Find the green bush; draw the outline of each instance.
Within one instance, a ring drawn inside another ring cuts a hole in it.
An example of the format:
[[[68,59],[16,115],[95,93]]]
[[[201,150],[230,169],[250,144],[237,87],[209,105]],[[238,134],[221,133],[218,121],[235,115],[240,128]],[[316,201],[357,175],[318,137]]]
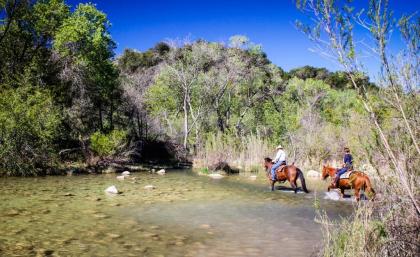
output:
[[[58,127],[61,121],[58,109],[53,104],[52,98],[49,92],[29,85],[24,85],[16,89],[7,89],[0,93],[0,174],[15,175],[36,175],[44,171],[46,167],[51,167],[55,159],[56,153],[53,142],[57,134]]]
[[[123,144],[126,137],[126,132],[121,130],[114,130],[107,134],[98,131],[91,135],[90,140],[90,148],[97,154],[102,157],[111,155],[115,154],[119,147]]]

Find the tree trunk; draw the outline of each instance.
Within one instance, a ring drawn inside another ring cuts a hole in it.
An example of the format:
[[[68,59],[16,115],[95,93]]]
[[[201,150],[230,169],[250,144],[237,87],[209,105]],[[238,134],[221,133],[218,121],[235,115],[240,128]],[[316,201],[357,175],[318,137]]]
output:
[[[183,144],[184,148],[187,148],[188,130],[188,115],[187,98],[187,94],[185,94],[183,103],[184,119],[184,140]]]
[[[99,103],[99,109],[98,107],[99,111],[99,126],[102,133],[103,131],[103,120],[102,109],[102,105],[103,104]]]
[[[113,120],[113,115],[114,109],[113,102],[111,99],[110,106],[110,110],[108,119],[109,121],[110,127],[109,127],[111,131],[114,129]]]

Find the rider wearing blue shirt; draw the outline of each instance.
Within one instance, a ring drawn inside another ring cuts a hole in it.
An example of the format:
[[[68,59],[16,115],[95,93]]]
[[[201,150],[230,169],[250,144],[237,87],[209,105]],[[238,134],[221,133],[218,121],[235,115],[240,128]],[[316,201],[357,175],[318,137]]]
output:
[[[342,168],[339,170],[337,172],[334,183],[336,188],[337,186],[338,188],[338,183],[341,175],[342,175],[349,170],[353,168],[353,158],[351,154],[350,153],[350,149],[347,147],[345,147],[344,149],[345,155],[344,153],[343,164],[344,162],[343,168]]]

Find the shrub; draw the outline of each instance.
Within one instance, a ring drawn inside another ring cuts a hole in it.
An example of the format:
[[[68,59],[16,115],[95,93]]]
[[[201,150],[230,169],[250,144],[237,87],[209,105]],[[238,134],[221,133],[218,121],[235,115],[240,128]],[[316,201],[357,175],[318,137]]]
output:
[[[53,104],[52,98],[49,92],[29,85],[24,85],[16,89],[10,89],[0,92],[0,174],[28,176],[26,175],[36,175],[42,172],[53,164],[56,156],[53,141],[57,133],[58,127],[61,121],[58,109]]]
[[[121,130],[114,130],[107,134],[98,131],[91,135],[90,140],[90,148],[97,154],[102,157],[112,155],[116,153],[119,147],[123,144],[126,137],[126,132]]]

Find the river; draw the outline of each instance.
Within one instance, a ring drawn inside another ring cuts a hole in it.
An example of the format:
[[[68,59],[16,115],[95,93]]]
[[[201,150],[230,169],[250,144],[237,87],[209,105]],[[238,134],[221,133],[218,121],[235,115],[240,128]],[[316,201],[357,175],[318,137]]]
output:
[[[321,199],[326,187],[326,182],[306,179],[310,194],[296,193],[279,190],[270,193],[264,173],[259,173],[256,179],[250,179],[250,174],[245,173],[216,180],[206,176],[200,176],[190,170],[177,170],[161,175],[144,172],[135,173],[121,181],[116,179],[117,174],[68,176],[52,176],[32,178],[0,178],[0,256],[204,256],[281,256],[290,257],[309,256],[320,247],[322,240],[321,227],[314,220],[316,213],[314,207],[315,197],[319,198],[321,207],[332,217],[337,219],[350,215],[353,209],[351,202],[331,201]],[[103,190],[114,184],[122,193],[114,196],[106,194]],[[153,185],[155,189],[145,189],[145,185]]]

